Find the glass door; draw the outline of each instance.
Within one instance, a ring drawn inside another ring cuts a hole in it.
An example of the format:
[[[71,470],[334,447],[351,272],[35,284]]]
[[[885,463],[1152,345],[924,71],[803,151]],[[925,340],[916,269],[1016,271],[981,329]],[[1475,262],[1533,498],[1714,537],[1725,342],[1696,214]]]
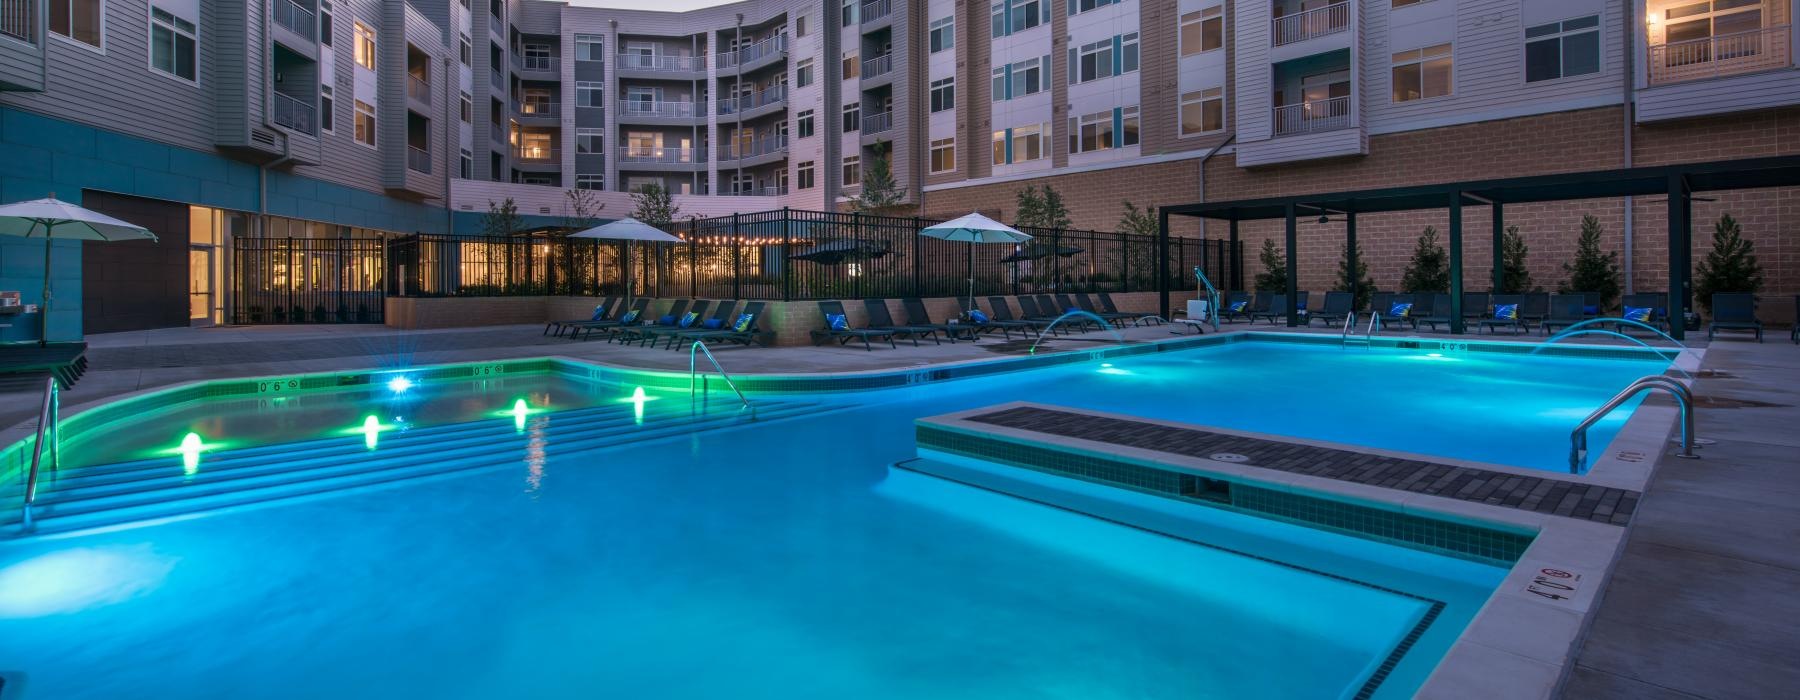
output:
[[[215,307],[216,285],[213,260],[215,248],[208,246],[195,246],[190,248],[189,274],[190,282],[190,327],[211,327],[215,322],[213,311]]]

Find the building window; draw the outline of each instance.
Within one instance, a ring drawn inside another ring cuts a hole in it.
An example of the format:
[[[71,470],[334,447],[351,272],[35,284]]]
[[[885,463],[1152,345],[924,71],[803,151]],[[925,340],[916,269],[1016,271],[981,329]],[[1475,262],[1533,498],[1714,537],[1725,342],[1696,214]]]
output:
[[[847,27],[853,26],[860,23],[859,12],[859,8],[861,0],[844,0],[841,5],[842,11],[842,26]]]
[[[844,157],[842,167],[842,183],[844,187],[859,185],[861,181],[860,160],[860,155]]]
[[[1124,0],[1067,0],[1068,11],[1071,16],[1107,6],[1122,3]]]
[[[930,82],[930,111],[934,113],[953,109],[955,105],[954,94],[955,89],[953,76]]]
[[[813,62],[811,58],[800,60],[796,65],[796,73],[795,82],[797,88],[803,88],[813,83]]]
[[[1078,48],[1071,46],[1069,50],[1069,76],[1071,84],[1084,83],[1138,70],[1139,48],[1138,34],[1134,32],[1084,45]]]
[[[331,85],[320,85],[320,104],[319,123],[321,131],[328,134],[334,132],[334,91]]]
[[[603,37],[599,35],[587,34],[576,34],[574,38],[575,42],[575,60],[579,62],[600,62],[604,60]]]
[[[841,72],[843,79],[851,79],[859,77],[860,69],[859,51],[850,51],[843,54],[841,65]]]
[[[1024,0],[1020,2],[1015,2],[1011,8],[1011,22],[1008,30],[1009,34],[1023,31],[1038,26],[1047,22],[1047,4],[1041,0]]]
[[[1044,73],[1044,67],[1048,65],[1048,59],[1033,58],[1011,65],[1011,82],[1009,98],[1014,98],[1032,94],[1045,90],[1048,86],[1048,81]]]
[[[460,37],[459,56],[462,65],[467,66],[472,66],[472,45],[470,37],[465,34]]]
[[[1222,9],[1219,5],[1181,15],[1179,33],[1180,55],[1186,57],[1223,47],[1223,26]]]
[[[796,122],[797,138],[808,138],[815,135],[815,111],[810,109],[797,112]]]
[[[49,6],[48,28],[50,32],[98,48],[102,48],[104,5],[102,0],[50,0]]]
[[[604,190],[604,175],[597,173],[577,173],[575,180],[575,185],[577,189],[588,190]]]
[[[1027,162],[1043,158],[1048,155],[1048,151],[1046,139],[1047,129],[1046,125],[1033,125],[1024,127],[1016,127],[1011,130],[1012,145],[1011,162],[1016,163]]]
[[[578,154],[603,154],[603,130],[599,128],[576,128],[576,145]]]
[[[1203,90],[1183,93],[1180,98],[1180,136],[1189,136],[1223,130],[1223,107],[1222,88],[1210,88]]]
[[[582,108],[600,108],[604,106],[603,83],[592,81],[577,81],[576,86],[576,106]]]
[[[357,65],[370,70],[375,70],[375,31],[358,20],[354,25],[355,42],[354,47],[354,59]]]
[[[807,35],[807,18],[804,14],[795,17],[794,28],[795,37],[803,37]]]
[[[929,22],[929,53],[936,53],[954,48],[954,14]]]
[[[842,132],[847,133],[860,131],[860,102],[855,102],[844,105],[842,117]]]
[[[197,82],[196,66],[197,56],[197,29],[193,23],[155,6],[151,6],[150,57],[150,66],[157,71],[191,82]]]
[[[331,5],[327,2],[322,2],[320,13],[320,24],[319,28],[321,45],[329,47],[333,45],[332,39],[333,27]]]
[[[956,167],[954,143],[954,138],[948,138],[930,141],[930,172],[935,174],[954,171]]]
[[[1139,144],[1139,126],[1138,107],[1133,106],[1093,113],[1069,118],[1069,153],[1080,153],[1127,147]]]
[[[460,98],[460,118],[463,123],[472,123],[472,96],[467,92],[462,92]]]
[[[474,158],[472,152],[467,149],[461,149],[460,153],[459,168],[459,178],[467,180],[473,178],[473,168]]]
[[[1525,48],[1526,82],[1533,82],[1600,72],[1600,54],[1599,17],[1595,15],[1530,27],[1525,30]]]
[[[812,189],[815,185],[815,161],[806,161],[798,163],[796,177],[796,187],[801,190]]]
[[[1452,94],[1452,45],[1447,43],[1434,46],[1394,53],[1392,57],[1392,98],[1395,103],[1446,96]]]
[[[354,100],[355,122],[354,137],[356,141],[373,148],[376,143],[376,121],[374,107],[359,100]]]

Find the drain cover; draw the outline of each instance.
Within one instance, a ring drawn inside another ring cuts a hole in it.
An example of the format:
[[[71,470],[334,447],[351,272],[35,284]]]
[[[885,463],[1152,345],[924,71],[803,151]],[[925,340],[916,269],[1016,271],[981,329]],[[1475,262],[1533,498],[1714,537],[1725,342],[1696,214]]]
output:
[[[1241,463],[1248,462],[1249,458],[1245,455],[1234,453],[1215,453],[1209,455],[1209,459],[1220,462],[1235,463]]]

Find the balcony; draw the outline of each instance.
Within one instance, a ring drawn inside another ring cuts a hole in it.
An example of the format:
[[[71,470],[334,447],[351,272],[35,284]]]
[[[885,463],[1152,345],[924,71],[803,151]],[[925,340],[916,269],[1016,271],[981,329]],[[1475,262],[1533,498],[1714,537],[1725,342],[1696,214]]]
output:
[[[750,159],[782,152],[788,147],[786,136],[770,136],[751,140],[747,143],[729,140],[725,141],[721,149],[720,161],[734,161],[744,159]]]
[[[718,68],[724,69],[755,64],[770,58],[779,56],[787,51],[787,37],[784,33],[776,35],[735,51],[717,54],[715,60]]]
[[[514,147],[513,156],[515,160],[521,163],[534,164],[559,163],[558,149],[548,146],[528,145]]]
[[[861,67],[861,76],[865,80],[877,77],[892,72],[892,54],[885,54],[876,57],[864,60]]]
[[[864,115],[860,121],[861,133],[865,136],[876,135],[890,130],[894,127],[892,111]]]
[[[498,123],[490,123],[490,138],[494,143],[503,144],[508,142],[507,128],[503,125]]]
[[[1345,129],[1353,125],[1350,96],[1338,97],[1275,107],[1273,113],[1273,132],[1275,136],[1284,136],[1315,133]]]
[[[413,171],[425,174],[431,174],[431,153],[424,149],[408,145],[407,167]]]
[[[300,133],[311,135],[316,134],[316,110],[315,106],[278,92],[273,92],[273,120],[276,124]]]
[[[705,103],[667,101],[653,101],[638,99],[623,99],[618,102],[621,119],[690,119],[704,117],[706,113]]]
[[[626,146],[619,151],[618,159],[621,164],[629,163],[642,164],[684,164],[705,163],[707,151],[703,148],[681,148]]]
[[[521,118],[530,119],[557,119],[560,115],[560,103],[552,101],[534,100],[514,102],[514,115]]]
[[[720,116],[747,114],[763,108],[781,104],[785,99],[785,86],[775,85],[741,97],[729,98],[721,98],[717,106]]]
[[[1281,46],[1348,30],[1351,18],[1351,3],[1346,1],[1308,10],[1295,14],[1272,19],[1271,35],[1273,45]]]
[[[8,37],[35,46],[37,30],[36,10],[39,0],[0,0],[0,35]]]
[[[530,56],[514,53],[512,62],[515,69],[520,71],[535,72],[545,72],[554,73],[559,70],[560,63],[558,57],[550,56]]]
[[[1652,86],[1715,78],[1791,66],[1790,46],[1791,26],[1784,25],[1705,38],[1649,46],[1648,81]]]
[[[409,98],[422,104],[429,105],[432,101],[432,91],[429,81],[417,75],[409,74],[407,82],[407,93]]]
[[[870,2],[863,2],[860,7],[859,21],[863,24],[868,24],[876,22],[888,16],[892,10],[892,0],[874,0]]]
[[[503,91],[506,89],[506,79],[507,81],[506,71],[497,69],[490,71],[490,82],[493,88]]]
[[[660,56],[629,53],[620,53],[618,66],[619,70],[631,70],[653,72],[696,72],[705,70],[705,62],[702,57],[684,56]]]
[[[289,0],[274,0],[272,13],[274,20],[277,24],[310,41],[316,41],[315,34],[316,23],[311,9]]]
[[[787,187],[775,186],[761,187],[742,188],[736,191],[724,193],[730,196],[755,196],[770,197],[786,195],[788,191]]]

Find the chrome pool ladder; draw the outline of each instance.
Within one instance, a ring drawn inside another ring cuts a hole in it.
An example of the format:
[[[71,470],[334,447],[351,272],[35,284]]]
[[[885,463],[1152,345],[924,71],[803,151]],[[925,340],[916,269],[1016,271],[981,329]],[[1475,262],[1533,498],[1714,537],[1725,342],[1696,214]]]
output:
[[[33,449],[22,506],[21,524],[26,529],[30,529],[32,522],[32,509],[37,494],[43,454],[46,441],[50,442],[50,462],[52,470],[59,466],[60,424],[59,420],[60,400],[60,386],[56,376],[46,376],[42,402],[38,418]]]
[[[1693,451],[1696,440],[1693,415],[1694,405],[1691,390],[1679,381],[1665,375],[1648,375],[1635,381],[1582,420],[1571,433],[1570,474],[1578,474],[1585,464],[1587,452],[1587,431],[1595,423],[1639,393],[1660,389],[1675,397],[1680,408],[1681,426],[1681,451],[1677,456],[1685,458],[1699,458]]]
[[[697,367],[697,354],[704,354],[715,369],[740,400],[742,408],[754,410],[750,402],[702,341],[695,341],[691,344],[689,353],[690,375],[690,400],[699,396],[699,389]]]

